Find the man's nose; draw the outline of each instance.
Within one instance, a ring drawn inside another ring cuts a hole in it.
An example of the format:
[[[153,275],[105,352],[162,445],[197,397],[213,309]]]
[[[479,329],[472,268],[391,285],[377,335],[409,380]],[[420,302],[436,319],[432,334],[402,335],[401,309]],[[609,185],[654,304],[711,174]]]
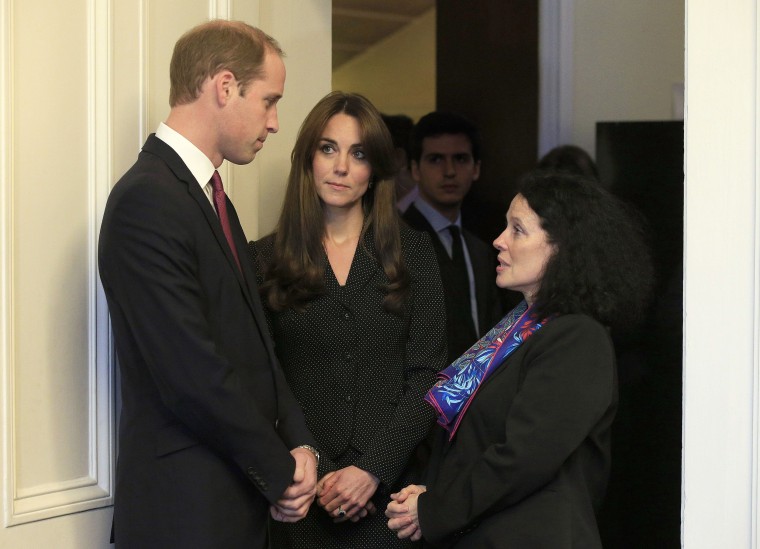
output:
[[[279,129],[278,115],[276,105],[272,110],[267,124],[267,128],[270,133],[277,133]]]
[[[444,165],[445,171],[445,175],[449,177],[453,177],[456,174],[454,162],[452,158],[446,158],[445,161]]]

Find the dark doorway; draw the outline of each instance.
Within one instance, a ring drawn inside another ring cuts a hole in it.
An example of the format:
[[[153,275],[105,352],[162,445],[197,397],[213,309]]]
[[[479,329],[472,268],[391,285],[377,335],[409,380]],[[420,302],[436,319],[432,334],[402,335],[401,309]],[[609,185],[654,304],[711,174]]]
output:
[[[473,120],[481,130],[483,143],[481,176],[466,198],[463,207],[463,223],[488,244],[503,230],[505,214],[519,176],[534,167],[537,159],[538,127],[538,81],[539,69],[538,46],[538,2],[491,0],[438,0],[437,5],[437,30],[436,91],[437,109],[457,111]]]
[[[637,208],[648,222],[657,279],[655,297],[647,324],[634,333],[618,334],[615,341],[618,358],[620,405],[613,429],[612,445],[613,459],[609,489],[600,520],[600,529],[605,547],[632,549],[644,547],[675,548],[680,546],[682,385],[682,354],[683,204],[684,182],[683,166],[684,130],[682,121],[650,122],[606,122],[597,124],[596,155],[601,180],[612,192]]]

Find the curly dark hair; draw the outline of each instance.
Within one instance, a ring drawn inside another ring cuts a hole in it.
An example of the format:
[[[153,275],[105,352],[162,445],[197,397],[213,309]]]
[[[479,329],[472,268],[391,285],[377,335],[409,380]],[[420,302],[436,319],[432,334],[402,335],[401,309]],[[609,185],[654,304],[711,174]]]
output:
[[[654,271],[647,239],[647,226],[639,213],[591,180],[579,175],[559,172],[533,171],[520,180],[518,192],[539,217],[541,225],[556,248],[545,267],[540,287],[535,297],[535,306],[540,315],[579,313],[586,314],[613,328],[629,329],[641,321],[648,307],[654,282]]]

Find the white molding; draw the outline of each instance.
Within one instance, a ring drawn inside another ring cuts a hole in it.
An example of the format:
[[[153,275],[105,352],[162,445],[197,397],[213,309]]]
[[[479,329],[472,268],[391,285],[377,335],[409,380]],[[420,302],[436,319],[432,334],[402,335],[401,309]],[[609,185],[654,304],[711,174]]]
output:
[[[233,9],[231,4],[231,0],[209,0],[209,19],[224,19],[228,20],[233,19]],[[226,194],[231,198],[234,196],[235,178],[235,170],[231,169],[229,162],[225,161],[218,169],[223,182]]]
[[[756,0],[733,0],[730,10],[716,10],[708,3],[691,0],[686,4],[686,99],[684,340],[682,543],[686,549],[743,548],[757,547],[758,433],[758,350],[759,266],[758,234],[760,221],[757,160],[758,120],[758,26]]]
[[[539,7],[539,118],[538,156],[541,156],[556,146],[569,143],[572,135],[573,115],[573,45],[574,11],[573,0],[541,0]]]
[[[115,437],[113,384],[110,336],[108,332],[107,307],[97,273],[97,244],[100,221],[107,197],[111,175],[111,51],[111,0],[87,0],[87,94],[88,208],[87,259],[88,301],[87,305],[88,365],[88,397],[87,449],[86,453],[88,476],[21,488],[16,485],[14,380],[15,363],[11,339],[13,311],[12,303],[5,302],[13,296],[11,276],[8,266],[13,253],[9,236],[11,232],[12,200],[7,189],[11,187],[12,168],[6,168],[3,190],[8,201],[4,209],[6,216],[4,241],[3,271],[10,283],[2,284],[6,298],[3,302],[4,320],[10,328],[2,332],[8,349],[3,366],[5,374],[4,393],[7,400],[4,429],[11,441],[6,440],[6,505],[5,524],[10,526],[107,506],[113,503],[113,481]],[[4,119],[3,130],[7,135],[6,143],[12,143],[12,130]],[[7,2],[3,1],[2,13],[10,16]],[[4,110],[11,111],[12,101],[4,100]],[[3,55],[6,66],[11,57]],[[13,40],[3,40],[7,47]],[[10,86],[11,78],[3,79]],[[3,17],[3,21],[9,21],[11,17]],[[7,148],[4,153],[11,157]]]
[[[2,454],[3,458],[2,479],[2,497],[4,512],[4,524],[9,524],[13,494],[11,476],[13,469],[13,381],[12,376],[13,352],[11,332],[12,328],[12,272],[11,268],[12,246],[11,234],[12,222],[12,164],[13,152],[12,94],[12,46],[13,42],[12,7],[10,0],[0,0],[0,87],[0,165],[0,390],[2,429]]]
[[[32,489],[19,490],[13,501],[12,515],[6,525],[11,526],[61,516],[111,505],[113,501],[112,495],[99,486],[93,478],[84,477],[78,479],[74,479],[36,486]]]
[[[754,519],[751,535],[751,549],[758,549],[760,542],[760,480],[760,335],[758,331],[760,324],[760,193],[755,193],[754,284],[754,357],[753,395],[752,458],[752,496],[751,515]],[[756,10],[755,17],[755,121],[754,129],[755,151],[754,159],[755,189],[760,189],[760,173],[758,169],[758,160],[760,153],[760,99],[758,99],[758,90],[760,90],[760,72],[757,61],[760,57],[760,11]]]
[[[102,217],[110,189],[113,156],[112,143],[113,114],[112,110],[113,84],[111,71],[113,59],[113,7],[110,0],[92,0],[88,3],[90,29],[88,71],[89,114],[88,127],[89,176],[88,187],[90,196],[88,254],[88,294],[90,301],[88,309],[89,342],[90,353],[89,368],[90,397],[89,412],[90,475],[97,480],[97,484],[106,497],[90,508],[112,504],[115,472],[115,429],[114,388],[113,378],[114,366],[107,304],[98,273],[98,239]]]
[[[138,7],[139,22],[138,35],[139,44],[138,51],[139,75],[138,114],[139,118],[138,127],[138,141],[135,149],[140,150],[145,140],[150,132],[155,130],[155,128],[148,128],[149,120],[149,64],[149,9],[147,4],[149,0],[138,0]]]
[[[209,0],[209,19],[231,19],[232,9],[231,0]]]

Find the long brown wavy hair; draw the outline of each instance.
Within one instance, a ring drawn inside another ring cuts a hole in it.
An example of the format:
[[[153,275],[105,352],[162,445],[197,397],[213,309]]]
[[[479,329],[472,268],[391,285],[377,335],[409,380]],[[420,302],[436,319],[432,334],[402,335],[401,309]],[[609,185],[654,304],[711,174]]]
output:
[[[325,220],[323,207],[317,193],[313,173],[313,159],[324,129],[330,119],[340,112],[355,118],[359,124],[362,146],[371,167],[370,185],[362,198],[364,217],[360,243],[364,241],[365,233],[371,228],[374,235],[374,253],[363,246],[356,253],[370,253],[381,264],[388,281],[385,288],[384,310],[401,315],[404,300],[409,289],[409,276],[401,255],[400,224],[395,204],[394,171],[394,152],[389,132],[378,110],[362,95],[335,91],[322,98],[307,116],[300,129],[291,157],[291,167],[282,211],[274,235],[273,255],[269,264],[264,266],[264,282],[261,288],[262,295],[272,309],[278,311],[291,308],[302,311],[312,299],[324,293],[323,241],[325,236]]]

